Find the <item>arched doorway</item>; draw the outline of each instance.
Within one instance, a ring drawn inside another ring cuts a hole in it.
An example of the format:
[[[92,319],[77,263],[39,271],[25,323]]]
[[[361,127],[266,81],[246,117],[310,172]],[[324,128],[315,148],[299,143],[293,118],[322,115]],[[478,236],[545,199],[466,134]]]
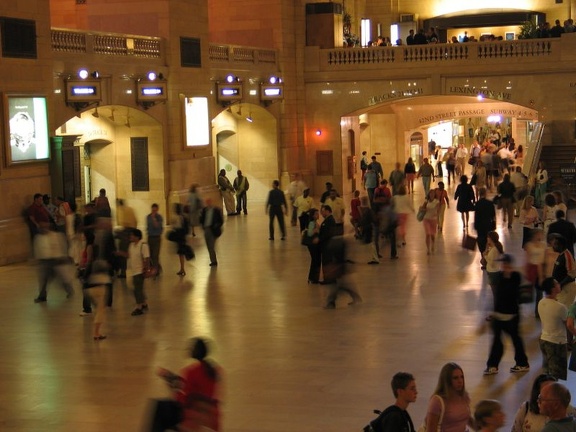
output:
[[[431,140],[434,127],[439,126],[448,138],[436,143],[446,148],[462,143],[468,146],[481,134],[492,128],[499,127],[514,138],[517,145],[523,144],[526,149],[530,139],[531,124],[537,120],[539,114],[536,110],[508,102],[467,96],[435,95],[437,96],[423,96],[391,101],[361,109],[342,118],[342,123],[347,125],[341,133],[346,133],[350,126],[357,132],[358,142],[356,157],[364,150],[371,154],[381,155],[385,175],[394,169],[395,162],[403,163],[410,157],[427,157],[430,150],[426,144]],[[343,155],[348,149],[348,143],[342,142]]]
[[[117,199],[123,199],[135,210],[140,226],[144,226],[144,218],[150,211],[151,203],[157,203],[160,207],[160,212],[166,214],[163,132],[161,124],[148,114],[136,109],[124,106],[110,105],[90,109],[70,119],[56,130],[56,136],[61,138],[63,143],[62,151],[63,155],[71,146],[77,149],[72,171],[68,163],[63,160],[59,170],[64,191],[74,189],[74,198],[77,204],[81,205],[95,198],[101,188],[105,188],[114,212]],[[70,181],[76,182],[77,186],[71,189]]]
[[[246,103],[232,105],[215,117],[212,122],[213,130],[213,140],[217,148],[217,171],[224,168],[231,183],[234,179],[239,168],[248,179],[250,186],[248,201],[265,201],[273,179],[279,179],[277,133],[277,122],[273,115],[260,106]]]

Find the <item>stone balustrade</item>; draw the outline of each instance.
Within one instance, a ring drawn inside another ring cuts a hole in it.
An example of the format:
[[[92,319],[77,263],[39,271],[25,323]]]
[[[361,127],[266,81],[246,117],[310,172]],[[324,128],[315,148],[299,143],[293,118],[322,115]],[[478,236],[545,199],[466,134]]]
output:
[[[79,54],[97,54],[113,56],[128,56],[152,59],[162,59],[164,55],[162,51],[162,38],[108,33],[86,32],[63,29],[52,29],[51,36],[52,49],[56,52]],[[209,58],[213,65],[220,67],[229,67],[233,65],[244,65],[277,66],[278,59],[276,50],[229,45],[215,44],[209,44]]]
[[[385,66],[388,68],[396,66],[404,67],[421,64],[425,65],[436,64],[440,65],[447,62],[472,62],[477,65],[479,61],[491,59],[504,60],[512,60],[516,62],[533,62],[552,61],[560,58],[561,39],[531,39],[523,40],[473,43],[421,45],[390,47],[349,48],[319,49],[315,47],[308,47],[306,70],[312,71],[362,70]],[[314,50],[317,51],[317,65],[313,61],[315,57]]]
[[[93,32],[84,32],[62,29],[52,29],[51,35],[52,49],[56,52],[62,52],[78,54],[96,54],[122,56],[130,56],[151,59],[159,59],[163,57],[162,48],[162,39],[153,37],[124,35],[120,34],[103,33]]]

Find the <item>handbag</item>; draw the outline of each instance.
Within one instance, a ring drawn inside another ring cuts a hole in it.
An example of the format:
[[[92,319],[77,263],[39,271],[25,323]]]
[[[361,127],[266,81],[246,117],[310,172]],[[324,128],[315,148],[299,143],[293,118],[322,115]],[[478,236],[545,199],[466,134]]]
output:
[[[470,182],[470,185],[475,186],[477,182],[477,175],[475,174],[473,174]]]
[[[424,207],[420,207],[417,213],[416,217],[419,222],[422,222],[425,216],[426,212],[426,208]]]
[[[143,273],[144,278],[155,278],[158,274],[158,267],[153,265],[149,265],[143,269]]]
[[[462,243],[462,247],[465,249],[473,251],[476,249],[477,239],[478,238],[469,235],[465,235],[463,238]]]
[[[436,397],[439,398],[441,405],[441,411],[438,422],[437,428],[437,432],[441,432],[442,428],[442,424],[445,411],[445,406],[444,401],[441,396],[437,395],[433,395],[432,397]],[[418,428],[417,432],[427,432],[426,419],[425,417],[423,424]]]
[[[190,245],[184,245],[184,255],[186,260],[189,261],[195,258],[195,254],[194,251]]]
[[[301,244],[305,246],[309,246],[313,245],[314,241],[315,237],[316,239],[316,234],[312,236],[309,236],[308,234],[308,230],[306,229],[302,231],[301,236]]]

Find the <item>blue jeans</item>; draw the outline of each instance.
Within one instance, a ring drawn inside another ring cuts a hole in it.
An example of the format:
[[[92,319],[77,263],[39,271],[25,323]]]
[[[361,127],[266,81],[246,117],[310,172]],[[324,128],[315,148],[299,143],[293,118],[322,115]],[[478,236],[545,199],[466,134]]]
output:
[[[424,187],[425,195],[427,196],[430,190],[431,176],[422,176],[422,182]]]

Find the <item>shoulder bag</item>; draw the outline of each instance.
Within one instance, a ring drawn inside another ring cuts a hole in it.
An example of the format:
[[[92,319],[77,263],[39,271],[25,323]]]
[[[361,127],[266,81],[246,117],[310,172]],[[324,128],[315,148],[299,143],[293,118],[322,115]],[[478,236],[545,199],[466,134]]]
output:
[[[441,412],[439,418],[436,432],[441,432],[442,428],[442,424],[445,411],[445,405],[444,401],[442,397],[438,395],[433,395],[433,397],[435,397],[439,398],[441,405]],[[425,418],[423,424],[418,428],[417,432],[427,432],[426,418]],[[434,431],[430,431],[428,432],[432,432]]]

